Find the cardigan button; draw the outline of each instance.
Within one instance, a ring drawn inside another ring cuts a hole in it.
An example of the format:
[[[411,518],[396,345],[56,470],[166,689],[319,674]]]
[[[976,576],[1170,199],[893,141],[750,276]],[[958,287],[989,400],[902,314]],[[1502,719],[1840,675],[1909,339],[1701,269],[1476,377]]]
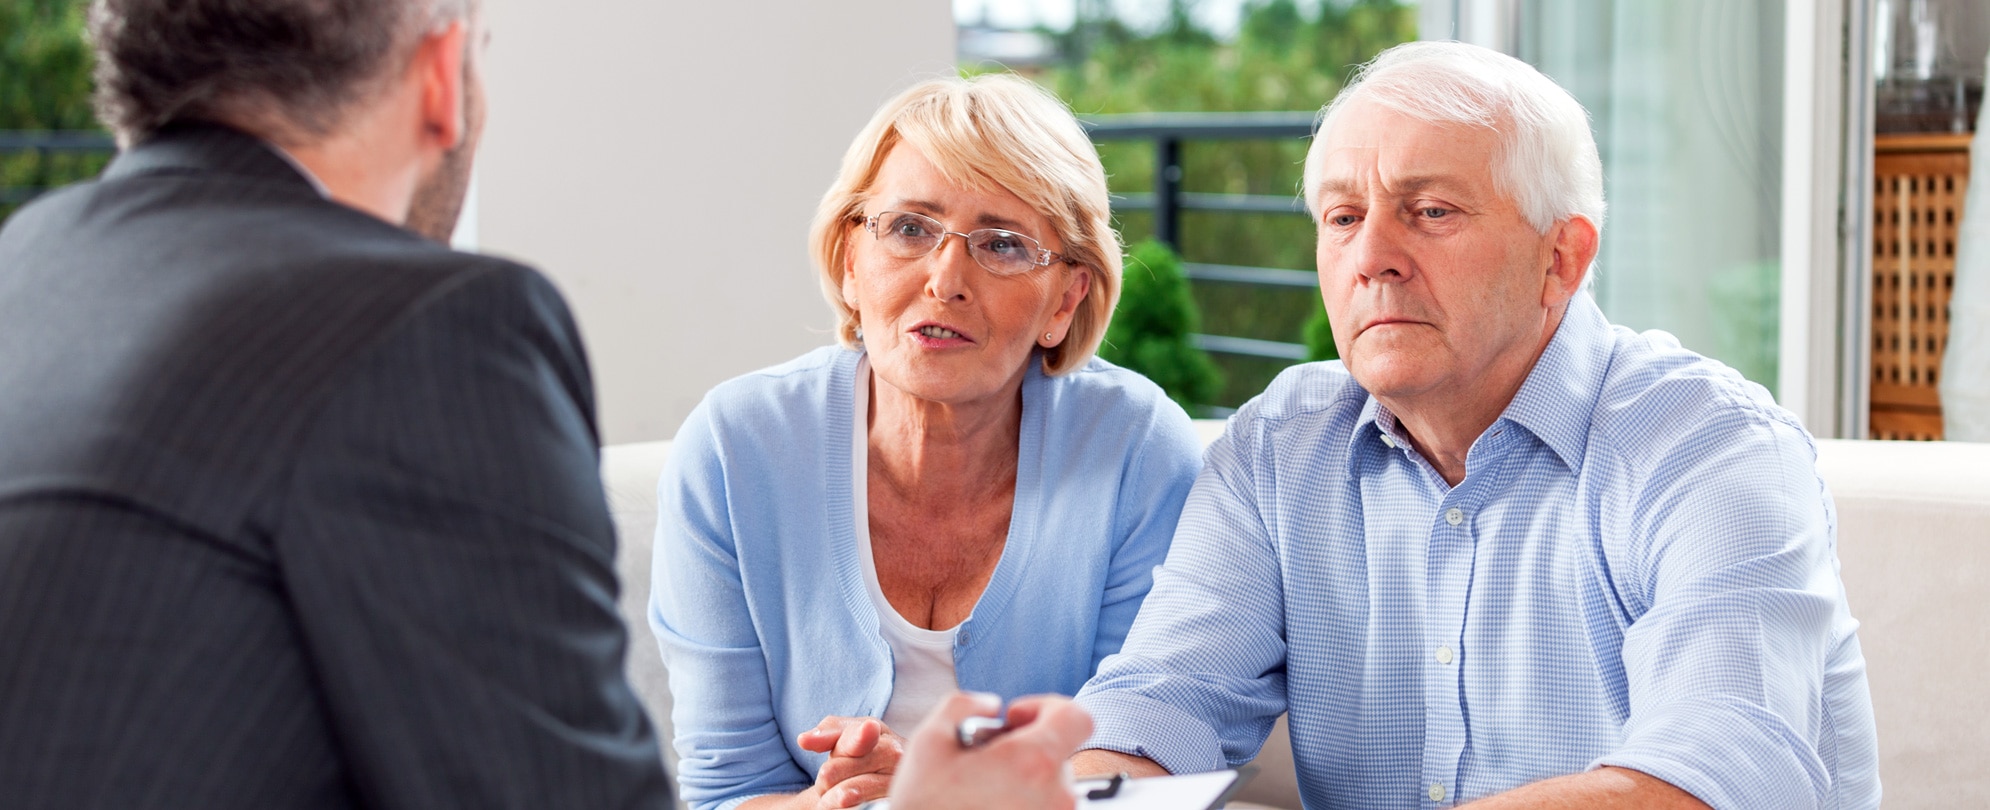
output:
[[[970,644],[970,632],[963,630],[958,633],[956,646],[964,647]]]

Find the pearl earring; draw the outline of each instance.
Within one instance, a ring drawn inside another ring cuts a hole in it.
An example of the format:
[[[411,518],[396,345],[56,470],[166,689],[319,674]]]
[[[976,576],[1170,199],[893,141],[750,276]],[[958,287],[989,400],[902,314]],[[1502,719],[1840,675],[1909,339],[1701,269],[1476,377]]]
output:
[[[1045,343],[1053,343],[1054,341],[1052,333],[1046,332],[1044,336]]]

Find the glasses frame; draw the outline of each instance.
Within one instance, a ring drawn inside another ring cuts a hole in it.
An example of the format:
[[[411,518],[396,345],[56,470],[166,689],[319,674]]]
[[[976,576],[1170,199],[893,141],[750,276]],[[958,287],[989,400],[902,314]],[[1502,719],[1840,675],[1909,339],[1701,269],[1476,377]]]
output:
[[[936,218],[916,212],[904,211],[883,211],[868,217],[858,214],[856,218],[877,241],[882,241],[883,236],[879,229],[880,220],[887,215],[906,215],[918,217],[938,225],[937,238],[932,247],[923,255],[905,258],[911,260],[923,258],[939,250],[949,236],[961,237],[970,255],[978,265],[998,276],[1017,276],[1060,260],[1068,265],[1077,265],[1077,261],[1043,247],[1041,241],[1026,234],[1002,228],[982,228],[963,233],[947,230],[945,224]],[[983,257],[983,252],[974,248],[974,235],[986,233],[998,234],[1023,240],[1029,246],[1027,250],[1031,265],[1030,269],[1008,272],[990,265]]]

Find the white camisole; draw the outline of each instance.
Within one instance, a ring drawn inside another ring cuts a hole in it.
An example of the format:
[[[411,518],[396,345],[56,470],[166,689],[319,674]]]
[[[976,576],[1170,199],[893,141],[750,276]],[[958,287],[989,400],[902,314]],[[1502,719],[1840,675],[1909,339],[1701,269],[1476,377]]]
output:
[[[892,694],[882,719],[886,726],[901,736],[909,735],[926,715],[959,687],[953,654],[958,627],[932,631],[910,623],[890,603],[882,592],[873,554],[868,522],[867,468],[868,446],[868,412],[871,375],[867,357],[859,359],[855,376],[852,460],[852,486],[854,502],[854,535],[866,587],[879,617],[881,634],[890,648],[893,664]]]

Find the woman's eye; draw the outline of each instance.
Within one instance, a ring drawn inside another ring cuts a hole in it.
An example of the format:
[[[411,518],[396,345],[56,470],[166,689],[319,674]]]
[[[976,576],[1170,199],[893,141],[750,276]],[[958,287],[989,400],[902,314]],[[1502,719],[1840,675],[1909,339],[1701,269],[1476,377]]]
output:
[[[1426,207],[1420,210],[1421,215],[1427,219],[1436,219],[1445,217],[1450,213],[1449,209],[1438,207]]]
[[[998,255],[1005,255],[1022,249],[1019,241],[1009,236],[994,236],[986,241],[984,248]]]
[[[921,237],[927,234],[927,229],[920,223],[915,220],[908,220],[896,222],[892,229],[897,235],[907,237]]]

